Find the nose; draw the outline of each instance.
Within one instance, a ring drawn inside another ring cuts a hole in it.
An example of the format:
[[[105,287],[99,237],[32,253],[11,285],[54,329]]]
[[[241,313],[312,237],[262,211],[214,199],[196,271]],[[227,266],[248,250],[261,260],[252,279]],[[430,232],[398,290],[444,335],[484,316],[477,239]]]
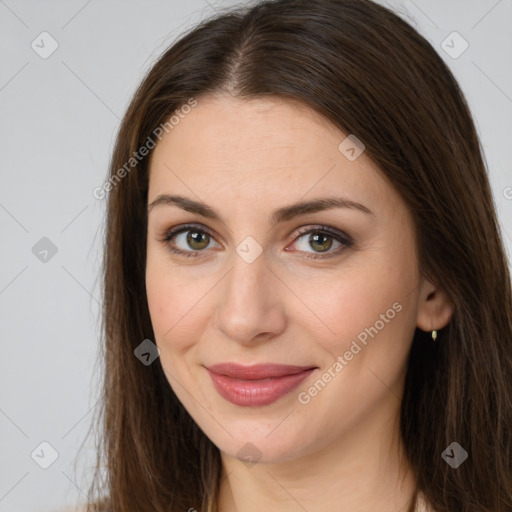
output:
[[[283,285],[276,276],[276,271],[270,268],[266,259],[264,251],[257,259],[249,263],[236,254],[231,268],[218,291],[218,303],[214,319],[217,328],[228,338],[242,345],[250,346],[267,342],[284,331],[286,324],[286,317],[283,299]]]

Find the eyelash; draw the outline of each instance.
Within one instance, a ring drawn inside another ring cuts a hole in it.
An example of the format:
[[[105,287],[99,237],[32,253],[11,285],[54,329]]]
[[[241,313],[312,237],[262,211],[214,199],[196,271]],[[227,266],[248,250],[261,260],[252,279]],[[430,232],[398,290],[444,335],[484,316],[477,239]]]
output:
[[[330,228],[326,226],[320,226],[315,228],[309,228],[299,229],[294,242],[301,238],[307,234],[322,234],[334,239],[344,246],[334,251],[328,251],[326,256],[320,254],[306,256],[306,258],[313,259],[324,259],[335,256],[346,249],[353,246],[353,240],[349,236],[342,232],[334,231]],[[163,232],[163,234],[157,238],[157,241],[167,244],[172,253],[187,257],[196,257],[204,250],[196,250],[184,251],[172,246],[170,242],[178,235],[184,232],[193,230],[208,234],[210,237],[215,238],[210,230],[195,224],[187,224],[169,229]]]
[[[311,254],[305,258],[314,259],[324,259],[336,256],[346,249],[352,247],[354,243],[349,236],[342,232],[334,231],[326,226],[321,226],[314,228],[305,228],[299,229],[295,238],[294,242],[308,234],[319,234],[326,235],[330,238],[332,238],[344,246],[334,251],[330,251],[323,253]],[[158,241],[166,244],[171,252],[188,258],[193,257],[197,257],[202,251],[193,250],[185,251],[172,246],[171,242],[178,234],[193,230],[208,234],[210,237],[215,238],[209,229],[201,227],[196,224],[184,224],[184,225],[172,228],[165,231],[161,236],[157,238]]]

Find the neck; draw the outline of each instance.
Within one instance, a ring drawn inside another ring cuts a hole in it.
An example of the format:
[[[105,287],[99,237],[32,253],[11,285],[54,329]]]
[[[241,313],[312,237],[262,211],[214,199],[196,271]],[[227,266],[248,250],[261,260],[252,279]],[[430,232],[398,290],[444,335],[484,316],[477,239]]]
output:
[[[407,512],[412,502],[417,482],[405,457],[399,431],[397,413],[394,418],[378,415],[371,420],[358,425],[340,439],[336,439],[319,449],[292,460],[276,463],[257,463],[249,468],[244,462],[222,453],[222,473],[218,498],[218,512],[259,512],[263,509],[269,512],[279,512],[283,510],[300,511],[372,512],[376,510],[383,512]]]

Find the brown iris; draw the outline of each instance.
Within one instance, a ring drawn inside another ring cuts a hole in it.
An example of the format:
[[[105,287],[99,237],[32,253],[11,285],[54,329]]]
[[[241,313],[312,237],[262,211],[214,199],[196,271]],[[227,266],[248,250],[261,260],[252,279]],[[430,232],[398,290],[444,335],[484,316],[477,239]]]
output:
[[[321,233],[317,233],[312,235],[309,241],[310,246],[314,249],[320,249],[316,252],[325,252],[329,250],[332,246],[332,237]],[[314,244],[318,244],[315,248]]]
[[[210,239],[209,234],[199,231],[189,231],[186,238],[187,239],[187,243],[192,249],[196,250],[200,250],[204,249],[208,246]]]

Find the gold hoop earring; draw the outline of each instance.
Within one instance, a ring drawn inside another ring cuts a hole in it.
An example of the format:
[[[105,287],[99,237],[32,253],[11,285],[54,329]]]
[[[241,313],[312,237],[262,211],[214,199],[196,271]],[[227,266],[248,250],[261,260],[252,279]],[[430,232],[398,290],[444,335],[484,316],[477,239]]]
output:
[[[437,338],[437,330],[433,330],[431,336],[432,334],[432,340],[435,342]]]

